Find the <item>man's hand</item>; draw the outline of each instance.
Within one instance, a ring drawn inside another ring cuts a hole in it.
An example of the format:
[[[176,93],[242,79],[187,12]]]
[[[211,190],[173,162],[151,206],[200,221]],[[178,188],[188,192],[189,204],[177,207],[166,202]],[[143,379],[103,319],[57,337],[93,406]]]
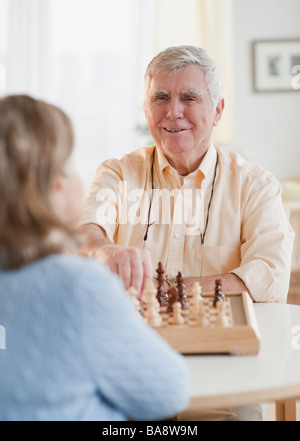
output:
[[[132,286],[137,290],[139,298],[142,294],[148,281],[152,279],[153,270],[152,269],[152,264],[150,254],[147,250],[131,247],[125,247],[112,244],[108,244],[97,250],[94,255],[109,267],[111,271],[119,275],[122,279],[124,284],[124,288],[127,289]]]
[[[112,243],[107,237],[104,230],[98,225],[90,223],[82,226],[81,230],[86,237],[85,246],[81,249],[81,254],[87,256],[93,256],[97,258],[103,263],[107,265],[111,271],[119,275],[122,279],[124,284],[124,288],[127,289],[132,286],[136,289],[140,298],[149,280],[152,280],[153,272],[150,254],[147,250],[131,247],[120,246]]]

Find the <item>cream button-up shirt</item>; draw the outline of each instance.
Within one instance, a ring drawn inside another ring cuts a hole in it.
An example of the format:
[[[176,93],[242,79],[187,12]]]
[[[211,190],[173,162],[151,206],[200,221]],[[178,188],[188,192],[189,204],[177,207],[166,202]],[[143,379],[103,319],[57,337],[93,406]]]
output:
[[[170,165],[160,150],[155,147],[147,147],[139,149],[124,156],[120,160],[110,159],[100,163],[86,200],[83,223],[95,223],[101,226],[114,243],[126,246],[144,247],[150,251],[154,270],[162,262],[168,275],[175,277],[180,270],[184,277],[216,275],[233,272],[242,279],[257,302],[285,302],[288,290],[294,235],[282,205],[280,185],[271,174],[259,166],[247,162],[236,153],[211,145],[197,170],[182,178]],[[144,240],[145,233],[148,228],[148,238]],[[204,236],[204,243],[200,242]]]

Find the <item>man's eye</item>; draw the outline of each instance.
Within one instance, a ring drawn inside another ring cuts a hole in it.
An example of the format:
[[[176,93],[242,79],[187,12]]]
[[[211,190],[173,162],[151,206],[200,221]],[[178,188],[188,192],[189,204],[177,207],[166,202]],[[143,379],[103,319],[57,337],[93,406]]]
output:
[[[189,102],[195,102],[196,101],[196,97],[186,97],[185,96],[184,101]]]

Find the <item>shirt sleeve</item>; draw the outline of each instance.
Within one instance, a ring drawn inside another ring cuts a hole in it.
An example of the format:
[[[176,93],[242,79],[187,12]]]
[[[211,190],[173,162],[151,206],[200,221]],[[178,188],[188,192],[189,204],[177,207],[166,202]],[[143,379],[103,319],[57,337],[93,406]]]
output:
[[[121,199],[119,193],[122,188],[122,172],[117,160],[112,159],[102,162],[97,169],[94,179],[90,187],[85,201],[82,221],[81,224],[94,223],[102,227],[109,238],[112,242],[118,221],[120,210],[120,203]]]
[[[287,213],[284,210],[281,197],[281,185],[272,177],[268,175],[268,178],[261,181],[253,191],[249,192],[244,202],[244,212],[241,235],[241,266],[231,271],[243,280],[255,301],[262,302],[286,302],[289,285],[292,252],[293,248],[294,234],[289,222]]]
[[[93,379],[98,388],[100,398],[105,400],[115,407],[123,411],[127,417],[137,420],[164,419],[176,414],[184,409],[189,401],[189,377],[186,363],[183,356],[175,351],[148,325],[137,314],[128,295],[124,292],[117,276],[98,271],[93,271],[85,278],[83,289],[85,293],[81,310],[83,311],[82,328],[82,342],[86,363]]]

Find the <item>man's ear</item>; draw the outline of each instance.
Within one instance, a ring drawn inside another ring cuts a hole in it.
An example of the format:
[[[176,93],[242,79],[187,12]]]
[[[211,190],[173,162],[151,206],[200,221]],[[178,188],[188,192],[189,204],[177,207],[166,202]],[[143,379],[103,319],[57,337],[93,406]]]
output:
[[[214,126],[217,126],[220,120],[224,109],[225,103],[224,98],[221,100],[220,100],[216,107],[215,116]]]

